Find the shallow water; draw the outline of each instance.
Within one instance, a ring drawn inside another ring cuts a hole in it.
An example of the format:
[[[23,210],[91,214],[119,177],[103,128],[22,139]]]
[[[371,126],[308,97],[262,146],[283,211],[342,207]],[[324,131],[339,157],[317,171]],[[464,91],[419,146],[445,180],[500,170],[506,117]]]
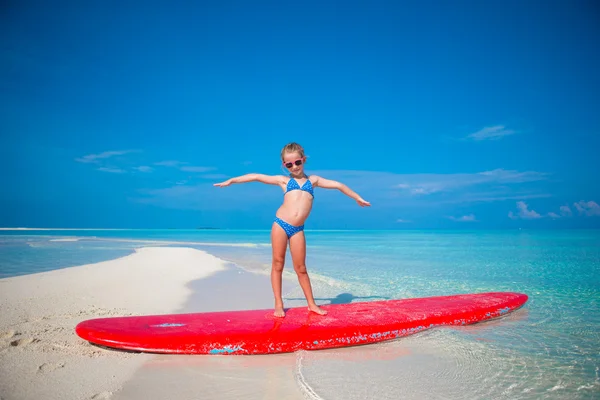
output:
[[[390,398],[514,399],[567,398],[598,398],[600,391],[600,231],[501,231],[495,232],[375,231],[307,232],[307,263],[318,301],[323,304],[489,291],[515,291],[531,296],[525,307],[501,319],[471,326],[456,328],[438,328],[392,342],[377,345],[297,354],[296,381],[309,398],[339,399]],[[266,273],[270,267],[269,231],[74,231],[67,234],[79,241],[50,241],[66,236],[64,232],[44,232],[44,236],[21,233],[17,236],[0,235],[0,276],[15,275],[104,260],[129,253],[136,247],[147,245],[186,245],[206,250],[249,270]],[[300,288],[285,294],[287,300],[302,299]],[[293,274],[288,254],[287,272]]]

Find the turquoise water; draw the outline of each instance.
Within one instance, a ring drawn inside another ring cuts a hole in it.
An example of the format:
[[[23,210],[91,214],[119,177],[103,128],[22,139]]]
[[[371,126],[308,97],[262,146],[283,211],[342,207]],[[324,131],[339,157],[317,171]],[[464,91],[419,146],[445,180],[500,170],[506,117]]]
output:
[[[483,231],[471,232],[427,231],[307,231],[307,262],[317,297],[321,303],[391,298],[416,297],[487,291],[516,291],[528,294],[531,298],[524,308],[499,320],[466,327],[430,330],[404,339],[376,346],[306,353],[300,357],[297,375],[317,398],[340,399],[379,398],[436,398],[577,399],[600,398],[600,230],[577,231]],[[186,245],[202,249],[251,270],[265,272],[270,269],[269,231],[183,231],[173,230],[125,231],[35,231],[7,232],[0,236],[0,277],[36,272],[109,259],[130,253],[133,248],[151,244]],[[300,289],[285,295],[288,299],[301,298]],[[77,241],[54,241],[72,237]]]

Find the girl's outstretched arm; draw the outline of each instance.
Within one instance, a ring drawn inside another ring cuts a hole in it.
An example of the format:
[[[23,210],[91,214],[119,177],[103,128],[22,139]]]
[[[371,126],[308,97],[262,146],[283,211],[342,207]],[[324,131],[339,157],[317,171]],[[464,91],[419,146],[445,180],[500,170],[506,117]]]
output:
[[[322,188],[331,189],[337,189],[341,191],[341,192],[355,200],[361,207],[370,206],[370,203],[366,201],[355,192],[349,188],[349,187],[342,183],[337,181],[331,180],[316,176],[316,179],[314,185]]]
[[[285,184],[285,179],[282,175],[277,175],[273,176],[261,174],[251,173],[229,179],[223,182],[219,183],[215,183],[214,186],[223,187],[233,184],[251,182],[255,181],[267,184],[278,185]]]

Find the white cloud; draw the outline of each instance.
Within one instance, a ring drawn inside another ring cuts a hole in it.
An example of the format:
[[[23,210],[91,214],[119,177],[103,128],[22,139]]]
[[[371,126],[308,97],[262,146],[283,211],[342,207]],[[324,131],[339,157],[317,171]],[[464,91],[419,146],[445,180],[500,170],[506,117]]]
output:
[[[564,205],[560,207],[560,211],[563,216],[571,216],[572,214],[572,212],[569,206],[568,205]]]
[[[435,187],[425,188],[427,187],[417,187],[419,188],[415,188],[411,189],[411,193],[414,194],[418,195],[419,194],[423,194],[425,195],[435,193],[439,191],[440,191],[440,189]]]
[[[185,166],[180,168],[182,171],[189,172],[206,172],[217,169],[213,167],[189,166]]]
[[[511,210],[508,215],[510,219],[515,219],[519,218],[526,219],[536,219],[541,218],[540,214],[533,210],[528,210],[528,206],[525,202],[521,201],[520,201],[515,204],[517,204],[518,212],[517,214],[514,214]]]
[[[499,168],[500,169],[496,169],[479,173],[479,174],[501,182],[528,182],[547,178],[547,174],[533,171],[527,171],[521,172],[514,170],[507,170]]]
[[[409,223],[412,221],[401,219],[397,219],[396,222],[399,223]]]
[[[427,195],[440,192],[446,192],[473,186],[489,184],[515,184],[545,180],[548,174],[534,171],[526,171],[522,172],[513,170],[496,169],[489,171],[485,171],[477,173],[437,174],[427,174],[397,175],[402,181],[394,186],[397,188],[408,191],[411,195]]]
[[[75,159],[76,161],[84,163],[98,163],[100,159],[104,159],[109,158],[115,156],[122,155],[139,151],[137,150],[122,150],[118,151],[107,151],[102,153],[85,155],[85,156]]]
[[[506,136],[511,135],[516,133],[515,131],[510,129],[506,129],[504,125],[499,125],[490,127],[485,127],[478,131],[467,136],[467,139],[478,141],[485,140],[496,140]]]
[[[215,167],[195,166],[188,166],[189,163],[175,160],[169,160],[153,163],[157,166],[172,167],[178,168],[180,170],[186,172],[201,172],[199,173],[211,171],[216,169]]]
[[[461,222],[471,222],[476,221],[475,215],[473,214],[468,214],[470,215],[466,215],[459,217],[449,216],[448,218],[454,221]]]
[[[572,212],[569,206],[568,205],[564,205],[559,208],[560,213],[550,212],[547,214],[550,218],[554,219],[558,219],[564,217],[568,217],[572,216]]]
[[[101,167],[96,169],[99,171],[111,173],[125,173],[126,171],[122,169],[118,168],[108,167]]]
[[[600,216],[600,206],[594,201],[586,201],[582,200],[574,204],[575,209],[576,208],[580,215],[591,216]]]
[[[134,167],[134,169],[140,172],[151,172],[154,170],[151,167],[147,166],[140,166],[138,167]]]
[[[582,201],[572,203],[580,215],[587,216],[600,216],[600,205],[593,201]],[[539,218],[543,217],[533,210],[528,210],[527,206],[523,201],[517,203],[519,210],[518,216],[510,212],[508,217],[515,218]],[[568,205],[564,205],[560,207],[560,214],[555,212],[549,212],[545,215],[553,219],[559,219],[565,217],[571,217],[573,213]]]
[[[187,164],[188,163],[174,160],[166,160],[168,161],[163,161],[154,163],[154,165],[159,166],[178,167],[178,166]]]
[[[530,193],[528,192],[516,193],[512,195],[508,195],[504,192],[481,193],[467,194],[461,197],[444,201],[442,203],[474,202],[492,202],[496,201],[517,200],[521,200],[552,197],[552,195],[547,193]]]

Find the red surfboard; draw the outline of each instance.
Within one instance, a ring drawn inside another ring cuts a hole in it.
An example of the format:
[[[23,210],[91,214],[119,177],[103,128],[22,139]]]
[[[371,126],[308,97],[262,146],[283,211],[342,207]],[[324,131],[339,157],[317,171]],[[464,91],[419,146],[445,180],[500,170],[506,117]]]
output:
[[[327,305],[321,306],[329,312],[324,317],[311,312],[305,307],[289,308],[284,318],[274,318],[272,309],[256,310],[101,318],[83,321],[76,326],[76,332],[81,338],[98,345],[120,349],[153,353],[246,355],[291,352],[299,350],[314,350],[366,344],[389,340],[409,335],[437,326],[471,324],[502,316],[522,306],[528,299],[528,295],[509,292],[471,294]]]

